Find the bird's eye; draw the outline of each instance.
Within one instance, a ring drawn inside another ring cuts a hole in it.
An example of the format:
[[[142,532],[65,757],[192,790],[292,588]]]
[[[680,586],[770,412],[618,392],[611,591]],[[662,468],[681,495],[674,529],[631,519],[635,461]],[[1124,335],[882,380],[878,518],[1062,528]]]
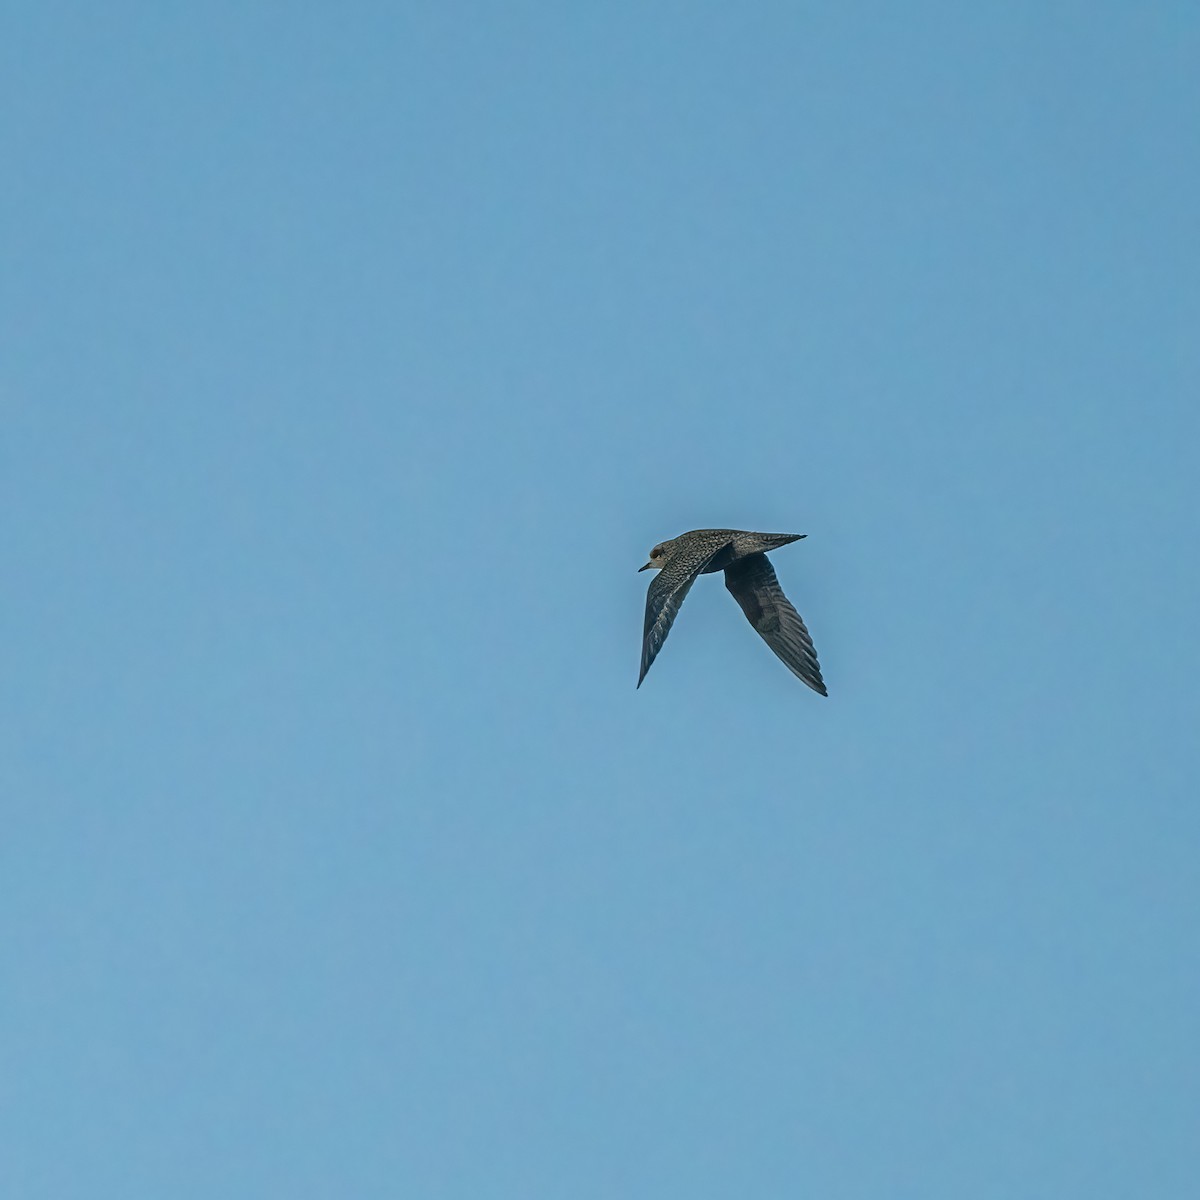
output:
[[[662,556],[662,546],[655,546],[650,553],[650,557],[653,559]]]

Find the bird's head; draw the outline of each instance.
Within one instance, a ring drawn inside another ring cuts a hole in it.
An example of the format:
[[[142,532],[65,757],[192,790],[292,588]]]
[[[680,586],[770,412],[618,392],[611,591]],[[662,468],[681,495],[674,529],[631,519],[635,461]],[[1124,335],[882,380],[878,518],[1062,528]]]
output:
[[[668,541],[657,545],[650,551],[650,560],[643,567],[639,568],[639,572],[649,569],[660,569],[664,564],[668,552],[672,542]]]

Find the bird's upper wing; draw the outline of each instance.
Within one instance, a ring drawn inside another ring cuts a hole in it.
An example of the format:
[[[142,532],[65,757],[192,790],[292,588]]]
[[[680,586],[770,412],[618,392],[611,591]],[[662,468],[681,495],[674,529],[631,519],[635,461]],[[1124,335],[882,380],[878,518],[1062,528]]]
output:
[[[726,586],[738,602],[752,625],[772,650],[798,678],[822,695],[827,695],[813,643],[804,622],[782,591],[773,568],[764,553],[754,553],[739,559],[725,568]]]
[[[644,632],[638,688],[666,639],[685,597],[698,576],[714,557],[726,548],[728,541],[715,545],[707,545],[692,555],[673,559],[660,570],[648,587],[645,613]]]

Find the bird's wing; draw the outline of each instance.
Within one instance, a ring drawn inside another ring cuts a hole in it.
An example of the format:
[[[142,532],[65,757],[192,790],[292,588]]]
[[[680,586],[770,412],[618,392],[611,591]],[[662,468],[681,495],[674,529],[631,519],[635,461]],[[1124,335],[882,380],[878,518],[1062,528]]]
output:
[[[717,554],[726,548],[728,541],[717,545],[707,545],[698,552],[687,557],[674,559],[660,570],[648,587],[646,603],[643,641],[638,688],[665,641],[684,599],[698,576]]]
[[[821,695],[827,695],[813,643],[804,622],[782,591],[773,568],[765,554],[755,553],[737,560],[725,569],[726,585],[745,613],[751,624],[772,650],[797,677]]]

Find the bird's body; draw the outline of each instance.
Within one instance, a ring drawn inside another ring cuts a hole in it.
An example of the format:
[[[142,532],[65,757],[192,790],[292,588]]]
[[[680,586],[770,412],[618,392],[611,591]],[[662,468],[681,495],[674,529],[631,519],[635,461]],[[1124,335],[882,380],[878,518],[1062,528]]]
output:
[[[806,535],[776,534],[724,529],[708,529],[689,532],[655,546],[644,568],[660,570],[648,588],[639,687],[667,636],[686,595],[699,575],[724,570],[726,585],[764,641],[795,675],[821,695],[827,694],[812,641],[801,618],[782,591],[766,553],[800,539]]]

